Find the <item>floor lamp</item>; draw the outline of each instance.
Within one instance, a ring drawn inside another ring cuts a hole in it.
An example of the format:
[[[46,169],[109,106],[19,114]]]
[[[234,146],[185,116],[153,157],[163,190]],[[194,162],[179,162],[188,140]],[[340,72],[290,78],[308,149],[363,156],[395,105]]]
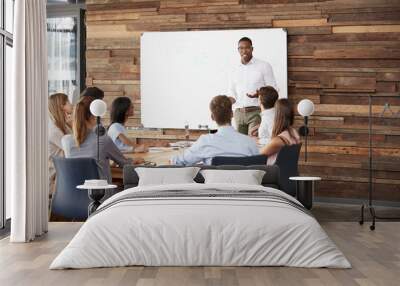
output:
[[[105,134],[105,128],[101,124],[101,117],[104,116],[107,110],[107,105],[103,100],[97,99],[90,104],[90,111],[92,115],[96,117],[96,121],[97,123],[95,132],[97,136],[97,163],[100,167],[100,157],[99,142],[99,138]],[[88,208],[88,213],[89,217],[93,212],[95,212],[105,194],[105,189],[88,189],[88,195],[91,200],[91,202]]]
[[[105,102],[103,100],[97,99],[90,104],[90,112],[96,117],[97,123],[96,129],[97,141],[97,160],[99,163],[99,137],[105,134],[105,129],[101,124],[101,117],[104,116],[107,110],[107,106]]]
[[[304,126],[300,127],[299,133],[303,136],[305,137],[305,161],[307,161],[307,140],[309,131],[308,126],[308,117],[312,115],[314,112],[314,105],[312,101],[308,99],[302,99],[297,106],[298,112],[304,119]]]

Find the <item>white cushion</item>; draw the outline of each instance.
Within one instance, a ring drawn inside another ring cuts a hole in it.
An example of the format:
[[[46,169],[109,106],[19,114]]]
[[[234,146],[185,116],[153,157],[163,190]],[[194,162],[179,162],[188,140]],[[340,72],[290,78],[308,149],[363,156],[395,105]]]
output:
[[[178,184],[195,183],[194,179],[201,168],[195,167],[171,168],[149,168],[139,167],[135,169],[139,177],[139,181],[138,186],[160,185],[173,184]]]
[[[261,170],[202,170],[201,173],[205,180],[205,184],[212,183],[234,183],[238,184],[257,185],[261,185],[264,176],[266,172]]]

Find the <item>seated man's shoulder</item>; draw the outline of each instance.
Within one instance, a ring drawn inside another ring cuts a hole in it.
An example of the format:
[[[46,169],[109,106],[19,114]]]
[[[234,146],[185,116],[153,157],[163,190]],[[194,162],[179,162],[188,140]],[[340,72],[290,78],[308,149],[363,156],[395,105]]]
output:
[[[214,139],[215,138],[214,134],[203,134],[201,135],[200,135],[196,141],[196,143],[202,143],[210,141]]]
[[[237,132],[237,135],[241,140],[246,141],[251,143],[255,143],[255,140],[251,137],[247,135]]]
[[[260,126],[260,127],[263,126],[273,125],[274,121],[273,123],[273,120],[270,120],[272,119],[266,116],[263,117],[261,117]]]

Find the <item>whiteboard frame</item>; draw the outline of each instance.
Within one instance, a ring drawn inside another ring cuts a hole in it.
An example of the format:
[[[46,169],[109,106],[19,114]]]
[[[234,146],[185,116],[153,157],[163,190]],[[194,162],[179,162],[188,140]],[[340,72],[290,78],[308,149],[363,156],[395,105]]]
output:
[[[142,50],[143,48],[142,43],[143,43],[142,39],[146,34],[175,33],[184,33],[207,32],[224,32],[222,31],[230,32],[234,31],[239,32],[253,31],[260,30],[279,30],[285,33],[285,52],[286,58],[284,59],[286,63],[286,75],[285,73],[286,81],[286,94],[280,95],[280,98],[287,98],[289,93],[288,74],[289,74],[288,65],[288,36],[286,28],[253,28],[251,29],[223,29],[211,30],[189,31],[169,31],[145,32],[141,33],[141,41],[140,46],[141,56],[140,61],[141,63],[140,68],[140,72],[141,80],[140,78],[141,103],[141,121],[145,128],[158,129],[184,129],[184,125],[190,122],[186,121],[178,126],[179,125],[161,125],[159,124],[145,125],[146,119],[145,117],[146,113],[146,107],[144,106],[143,93],[142,94],[143,86],[143,67]],[[190,129],[204,129],[205,127],[210,128],[216,128],[216,124],[209,119],[209,122],[207,122],[196,124],[190,123]]]

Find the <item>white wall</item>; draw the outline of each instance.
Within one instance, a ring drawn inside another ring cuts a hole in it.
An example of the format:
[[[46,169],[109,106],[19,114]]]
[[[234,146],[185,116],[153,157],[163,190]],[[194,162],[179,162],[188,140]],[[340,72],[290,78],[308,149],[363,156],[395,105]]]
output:
[[[251,30],[230,30],[175,32],[151,32],[143,34],[141,40],[141,105],[142,122],[145,127],[158,128],[183,128],[187,121],[193,130],[200,124],[214,126],[209,113],[208,105],[212,97],[221,94],[227,94],[230,74],[234,66],[240,64],[240,58],[237,48],[239,39],[245,36],[252,39],[254,49],[253,53],[255,57],[269,62],[272,66],[279,90],[280,97],[287,97],[287,34],[283,29],[255,29]]]

